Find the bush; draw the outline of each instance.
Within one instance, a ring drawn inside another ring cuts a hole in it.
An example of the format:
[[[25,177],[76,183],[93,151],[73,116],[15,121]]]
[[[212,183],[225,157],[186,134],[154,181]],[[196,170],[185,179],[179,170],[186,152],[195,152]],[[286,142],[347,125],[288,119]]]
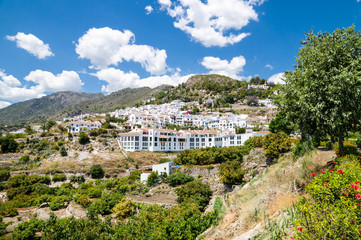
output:
[[[175,172],[177,173],[170,174],[167,178],[167,182],[173,187],[185,184],[186,183],[194,180],[194,177],[190,176],[187,175],[179,172]]]
[[[191,181],[193,182],[188,182],[188,183],[175,190],[178,196],[177,201],[178,203],[191,202],[196,204],[200,207],[198,208],[203,211],[204,209],[208,204],[210,200],[213,193],[209,186],[205,184],[198,181]]]
[[[64,208],[69,204],[72,199],[71,197],[62,195],[64,196],[57,196],[53,197],[53,198],[49,204],[50,209],[54,211],[59,209]]]
[[[298,211],[295,226],[297,235],[294,239],[358,239],[360,235],[361,223],[359,220],[361,216],[361,207],[360,182],[361,168],[358,156],[349,155],[337,159],[337,163],[335,167],[317,176],[315,176],[313,182],[306,187],[306,191],[309,197],[301,199],[297,206]]]
[[[92,165],[90,170],[90,174],[93,179],[99,179],[104,177],[104,171],[101,165],[99,164],[94,164],[96,165]]]
[[[359,154],[356,146],[353,144],[349,142],[344,142],[344,149],[342,153],[339,153],[339,146],[338,142],[337,142],[333,144],[333,148],[335,152],[338,157],[349,155],[357,155]]]
[[[23,164],[27,164],[30,160],[30,159],[29,155],[24,155],[19,158],[19,162]]]
[[[90,142],[90,138],[89,137],[85,132],[81,131],[79,134],[79,143],[84,145],[85,144],[89,143]]]
[[[2,153],[15,152],[16,152],[17,148],[18,148],[18,144],[14,139],[14,138],[10,136],[5,136],[7,137],[0,137],[0,141],[1,151]]]
[[[157,172],[152,172],[149,176],[147,180],[147,184],[148,186],[152,186],[155,185],[158,179],[158,175]]]
[[[286,134],[282,132],[278,133],[271,133],[265,136],[263,142],[263,146],[265,150],[265,154],[273,159],[277,159],[280,155],[282,153],[284,153],[290,151],[291,147],[291,142],[287,134]]]
[[[307,140],[308,141],[304,141],[296,143],[296,144],[292,151],[293,153],[293,160],[297,160],[296,159],[303,156],[307,153],[311,152],[314,148],[311,141]]]
[[[241,162],[243,161],[243,155],[244,149],[241,147],[209,147],[205,148],[190,150],[186,150],[181,152],[174,161],[175,164],[204,165],[214,164],[219,163],[225,162],[229,160],[235,160]]]
[[[67,180],[67,178],[65,174],[54,174],[52,178],[52,181],[57,182],[62,182],[66,180]]]
[[[85,179],[83,175],[79,176],[71,176],[70,179],[71,182],[80,184],[85,182]]]
[[[112,210],[113,213],[118,217],[122,219],[126,218],[133,215],[135,211],[136,206],[134,202],[131,200],[126,199],[122,199]]]
[[[220,179],[224,184],[229,185],[238,185],[242,183],[245,172],[246,171],[242,168],[240,163],[236,161],[228,161],[226,162],[221,164],[219,168],[219,175]]]
[[[90,202],[89,197],[83,194],[82,195],[78,195],[74,196],[74,198],[75,202],[79,204],[80,205],[85,208],[89,206],[91,204],[91,200]]]
[[[7,181],[10,177],[10,170],[8,169],[0,169],[0,181]]]
[[[62,157],[67,156],[67,152],[64,146],[62,145],[59,150],[59,152]]]

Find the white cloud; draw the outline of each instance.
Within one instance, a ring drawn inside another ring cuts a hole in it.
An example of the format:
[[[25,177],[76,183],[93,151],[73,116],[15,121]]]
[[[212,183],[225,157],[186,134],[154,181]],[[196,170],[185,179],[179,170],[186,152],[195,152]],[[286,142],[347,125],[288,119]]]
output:
[[[138,74],[131,72],[126,73],[118,69],[112,68],[106,68],[108,69],[103,69],[91,75],[96,76],[99,80],[107,82],[107,84],[102,86],[102,91],[108,93],[120,90],[126,88],[149,87],[153,88],[161,85],[166,84],[175,86],[186,81],[191,75],[183,76],[182,77],[178,71],[172,75],[154,76],[142,79]]]
[[[209,74],[210,73],[214,74],[218,74],[231,77],[232,78],[240,80],[240,79],[244,79],[244,77],[238,75],[239,72],[243,71],[243,67],[245,66],[246,62],[245,58],[242,56],[235,57],[230,61],[221,59],[217,57],[206,56],[208,57],[204,57],[201,63],[204,67],[210,70]]]
[[[10,102],[0,101],[0,109],[10,106],[12,104]]]
[[[26,34],[22,32],[18,32],[15,36],[5,36],[8,40],[16,42],[17,46],[18,47],[23,49],[35,56],[39,59],[44,59],[51,56],[54,56],[49,46],[49,44],[44,44],[44,42],[32,34]]]
[[[207,47],[218,46],[223,47],[229,44],[234,44],[241,41],[244,38],[250,35],[249,33],[239,32],[242,28],[248,25],[251,20],[258,21],[258,16],[252,5],[259,5],[263,3],[263,0],[252,0],[248,1],[244,0],[209,0],[205,1],[199,0],[180,0],[176,1],[164,0],[158,0],[161,8],[167,11],[168,15],[176,19],[174,23],[175,27],[180,29],[190,35],[196,41],[201,43]]]
[[[5,74],[4,70],[0,70],[0,99],[3,99],[13,101],[23,101],[28,100],[34,98],[39,98],[45,96],[45,92],[62,91],[67,90],[71,90],[75,91],[80,90],[82,83],[77,73],[73,71],[63,71],[62,73],[55,76],[51,73],[46,71],[38,70],[30,72],[28,76],[25,77],[25,80],[35,83],[35,85],[28,88],[22,85],[20,81],[11,75]]]
[[[269,68],[271,71],[274,67],[272,65],[268,64],[264,66],[266,67],[264,68]]]
[[[146,13],[148,15],[153,12],[153,10],[152,6],[149,5],[145,7]]]
[[[131,31],[127,30],[123,32],[106,27],[102,28],[91,28],[78,40],[78,44],[76,44],[76,51],[80,58],[89,59],[94,68],[99,69],[106,68],[111,65],[117,65],[123,61],[133,61],[141,64],[144,69],[154,75],[160,75],[166,73],[167,69],[166,61],[167,55],[165,50],[160,50],[147,45],[138,45],[134,44],[135,40],[135,36]]]
[[[57,91],[79,91],[83,83],[80,78],[78,74],[74,71],[63,71],[62,73],[55,75],[51,72],[39,70],[35,70],[30,72],[24,79],[38,84],[39,88],[41,88],[43,92],[50,91],[50,92]]]
[[[268,80],[269,83],[279,84],[283,84],[286,82],[282,79],[284,78],[284,73],[279,73],[272,75]]]

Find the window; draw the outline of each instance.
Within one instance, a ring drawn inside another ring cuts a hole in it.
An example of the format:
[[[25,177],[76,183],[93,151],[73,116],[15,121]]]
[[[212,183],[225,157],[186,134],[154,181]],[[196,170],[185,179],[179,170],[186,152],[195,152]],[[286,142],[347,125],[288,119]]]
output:
[[[135,141],[139,141],[139,136],[136,136],[135,139]]]

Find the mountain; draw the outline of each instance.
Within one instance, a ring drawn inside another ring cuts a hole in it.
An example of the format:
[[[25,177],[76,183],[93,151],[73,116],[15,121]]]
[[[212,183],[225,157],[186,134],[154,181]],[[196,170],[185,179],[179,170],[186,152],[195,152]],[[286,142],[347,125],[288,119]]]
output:
[[[249,96],[255,96],[259,98],[266,98],[272,95],[273,91],[269,89],[254,89],[252,88],[248,89],[249,82],[236,80],[225,76],[214,74],[209,74],[207,75],[196,75],[191,77],[185,82],[170,90],[165,94],[161,93],[155,96],[156,99],[153,103],[159,104],[178,99],[186,102],[193,101],[203,102],[209,98],[216,100],[217,104],[216,105],[221,107],[225,107],[238,101],[241,102]],[[258,84],[257,78],[254,78],[254,82]]]
[[[60,91],[47,96],[13,104],[7,107],[0,110],[0,125],[10,125],[24,123],[34,122],[39,121],[45,119],[61,110],[80,103],[86,102],[93,99],[97,99],[104,96],[104,95],[100,93],[96,94],[84,93],[80,93],[69,91]]]
[[[70,116],[78,115],[84,113],[103,113],[113,111],[119,109],[123,107],[131,107],[135,105],[151,98],[160,93],[164,93],[173,87],[166,85],[162,85],[152,89],[148,87],[136,88],[128,88],[117,91],[105,96],[84,103],[78,104],[62,110],[53,115],[52,119],[62,119],[63,117]]]
[[[96,113],[113,111],[122,107],[132,106],[152,97],[161,92],[168,91],[171,87],[167,85],[163,85],[153,89],[148,87],[132,89],[129,88],[120,90],[107,95],[100,93],[95,94],[85,93],[80,93],[68,91],[57,92],[44,97],[13,104],[0,110],[0,125],[6,125],[23,124],[42,121],[48,119],[60,120],[64,117],[77,115],[83,113]]]

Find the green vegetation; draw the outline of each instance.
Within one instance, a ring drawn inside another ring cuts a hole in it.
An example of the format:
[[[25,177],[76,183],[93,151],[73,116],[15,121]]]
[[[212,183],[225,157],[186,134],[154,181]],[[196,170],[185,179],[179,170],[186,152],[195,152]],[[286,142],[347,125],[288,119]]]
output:
[[[295,225],[296,235],[295,239],[301,238],[304,239],[353,239],[360,234],[361,224],[359,220],[361,216],[360,214],[361,194],[359,194],[360,186],[360,180],[361,170],[359,157],[354,155],[348,155],[344,157],[337,158],[336,163],[332,168],[315,177],[313,182],[306,187],[306,191],[310,196],[307,198],[302,198],[297,206],[298,212]]]
[[[147,180],[147,186],[154,186],[156,183],[159,177],[158,178],[158,173],[156,172],[152,172],[149,176]]]
[[[183,185],[179,188],[175,189],[178,196],[177,201],[177,202],[182,203],[194,203],[199,206],[200,210],[203,211],[204,209],[208,204],[210,200],[213,193],[209,186],[205,184],[198,181],[194,181],[190,182],[186,183],[188,184]]]
[[[16,152],[17,148],[18,148],[18,144],[11,135],[8,135],[4,137],[0,137],[1,154],[2,153]]]
[[[85,132],[81,131],[79,134],[79,143],[82,144],[86,144],[90,142],[90,138],[89,137]]]
[[[180,165],[206,165],[225,162],[229,160],[237,161],[242,163],[244,151],[244,147],[220,147],[222,148],[214,147],[208,147],[206,148],[197,149],[191,150],[186,150],[181,152],[174,161],[175,164]]]
[[[52,178],[52,181],[57,182],[61,182],[67,180],[67,178],[65,174],[54,174]]]
[[[222,163],[219,168],[219,175],[222,182],[227,185],[239,185],[243,183],[243,177],[245,173],[245,171],[242,167],[240,162],[236,161],[229,161]]]
[[[178,172],[171,174],[167,177],[167,181],[170,185],[170,186],[174,187],[185,184],[185,183],[189,182],[194,181],[194,178],[185,174]]]
[[[361,98],[361,93],[360,89],[361,81],[360,75],[361,69],[357,67],[361,64],[361,32],[355,30],[354,26],[348,28],[338,29],[332,33],[322,32],[315,34],[312,31],[306,34],[306,39],[302,42],[302,46],[297,55],[297,64],[294,70],[285,73],[285,84],[280,87],[276,103],[278,104],[280,114],[286,118],[289,122],[293,123],[305,139],[309,136],[316,136],[320,138],[324,137],[328,135],[334,140],[338,139],[339,145],[339,151],[342,152],[344,139],[349,131],[354,132],[360,130],[361,120],[361,105],[358,103]]]
[[[91,166],[90,172],[89,172],[92,178],[95,179],[103,178],[104,176],[104,171],[101,165],[99,164],[95,164]]]

